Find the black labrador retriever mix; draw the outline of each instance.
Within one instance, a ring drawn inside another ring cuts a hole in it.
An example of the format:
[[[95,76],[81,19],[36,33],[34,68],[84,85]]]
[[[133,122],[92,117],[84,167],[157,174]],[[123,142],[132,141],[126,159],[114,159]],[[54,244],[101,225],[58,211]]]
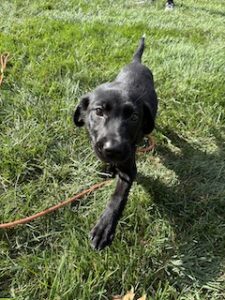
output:
[[[77,126],[86,126],[90,136],[93,148],[97,156],[116,170],[118,176],[115,190],[107,206],[96,225],[91,232],[91,237],[92,245],[95,249],[99,250],[110,244],[113,240],[117,224],[125,206],[127,201],[129,191],[137,173],[135,158],[136,145],[140,142],[144,135],[149,134],[154,128],[157,109],[157,96],[154,87],[153,76],[150,70],[140,62],[144,50],[145,40],[142,36],[139,46],[134,55],[132,62],[123,68],[114,81],[105,83],[99,86],[91,92],[82,97],[80,102],[75,110],[74,117],[74,121]]]
[[[166,3],[166,10],[173,10],[173,9],[175,5],[173,0],[167,0]]]

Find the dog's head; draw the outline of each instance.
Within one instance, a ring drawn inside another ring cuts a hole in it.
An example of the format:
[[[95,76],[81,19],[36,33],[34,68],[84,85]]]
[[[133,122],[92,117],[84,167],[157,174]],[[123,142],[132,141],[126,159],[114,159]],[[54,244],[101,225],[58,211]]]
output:
[[[135,150],[136,143],[146,134],[150,133],[154,127],[154,120],[152,116],[150,108],[139,99],[130,98],[126,93],[115,89],[99,88],[92,92],[82,97],[80,102],[75,109],[74,118],[74,123],[80,127],[84,125],[87,127],[92,143],[94,149],[98,157],[102,160],[109,163],[117,164],[125,162],[132,155]]]

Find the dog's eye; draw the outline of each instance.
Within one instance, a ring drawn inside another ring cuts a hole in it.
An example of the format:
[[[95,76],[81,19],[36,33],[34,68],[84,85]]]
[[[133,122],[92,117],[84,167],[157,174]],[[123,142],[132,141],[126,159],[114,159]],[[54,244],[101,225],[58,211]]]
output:
[[[132,121],[137,121],[138,119],[138,114],[137,113],[133,113],[130,118]]]
[[[125,107],[123,109],[123,115],[125,119],[130,121],[134,122],[138,120],[138,115],[135,110],[133,106],[129,105],[125,105]]]
[[[96,108],[95,112],[96,110],[96,115],[101,116],[103,116],[103,109],[101,108]]]
[[[134,110],[132,106],[128,105],[126,105],[123,109],[123,115],[125,119],[127,119],[131,118],[134,113]]]

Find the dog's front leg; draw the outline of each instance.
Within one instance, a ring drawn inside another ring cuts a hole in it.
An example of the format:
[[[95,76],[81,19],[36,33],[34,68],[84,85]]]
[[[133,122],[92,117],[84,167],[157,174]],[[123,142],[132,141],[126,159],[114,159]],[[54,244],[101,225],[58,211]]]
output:
[[[92,245],[95,249],[100,250],[104,248],[105,246],[110,245],[114,237],[115,232],[117,224],[121,216],[127,201],[128,195],[134,179],[136,175],[136,164],[133,158],[132,162],[127,162],[126,166],[122,166],[118,167],[118,177],[117,181],[116,188],[107,206],[95,227],[92,229],[91,234]]]

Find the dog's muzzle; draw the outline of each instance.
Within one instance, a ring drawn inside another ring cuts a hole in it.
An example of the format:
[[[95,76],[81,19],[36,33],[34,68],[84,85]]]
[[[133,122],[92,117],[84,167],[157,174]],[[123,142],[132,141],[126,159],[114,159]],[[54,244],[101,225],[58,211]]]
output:
[[[104,139],[97,142],[94,147],[96,152],[100,159],[108,163],[114,163],[126,161],[130,156],[131,149],[130,148],[128,143],[115,140],[104,140]]]

